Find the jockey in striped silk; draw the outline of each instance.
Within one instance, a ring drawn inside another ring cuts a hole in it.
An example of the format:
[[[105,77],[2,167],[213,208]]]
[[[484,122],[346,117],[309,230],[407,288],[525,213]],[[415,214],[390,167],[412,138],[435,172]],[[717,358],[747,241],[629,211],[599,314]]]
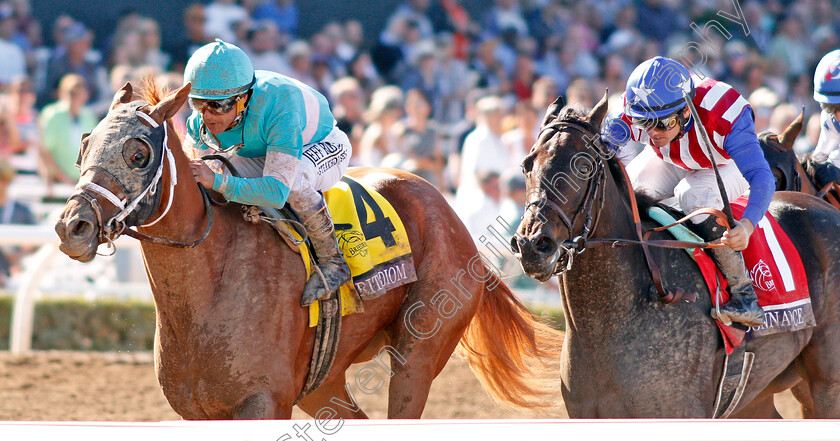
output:
[[[338,181],[347,169],[352,149],[347,136],[338,128],[325,97],[310,87],[294,79],[268,71],[255,71],[249,57],[237,46],[218,40],[198,49],[187,62],[184,81],[193,84],[188,98],[193,111],[188,120],[188,138],[186,142],[201,150],[202,154],[215,153],[227,156],[240,173],[241,177],[214,173],[203,161],[195,160],[190,165],[196,180],[204,187],[221,193],[228,200],[243,204],[281,208],[288,202],[301,218],[313,245],[322,277],[316,273],[306,283],[301,302],[304,306],[328,295],[350,280],[350,271],[341,254],[334,235],[334,227],[322,194]]]
[[[711,249],[712,256],[727,278],[731,300],[721,308],[721,319],[740,322],[750,326],[760,326],[764,319],[740,252],[747,247],[750,235],[767,210],[775,188],[774,178],[758,142],[751,110],[747,101],[728,84],[708,78],[691,77],[686,68],[674,60],[658,56],[640,64],[628,79],[624,96],[625,106],[621,114],[609,116],[602,131],[602,139],[616,149],[621,149],[629,139],[646,144],[645,149],[626,166],[634,189],[647,193],[658,201],[676,196],[682,210],[687,213],[703,207],[724,208],[712,164],[717,164],[728,199],[735,199],[749,191],[749,201],[743,216],[730,231],[724,232],[713,218],[699,216],[692,219],[709,241],[719,237],[727,247]],[[689,95],[712,144],[712,158],[707,152],[685,99]]]

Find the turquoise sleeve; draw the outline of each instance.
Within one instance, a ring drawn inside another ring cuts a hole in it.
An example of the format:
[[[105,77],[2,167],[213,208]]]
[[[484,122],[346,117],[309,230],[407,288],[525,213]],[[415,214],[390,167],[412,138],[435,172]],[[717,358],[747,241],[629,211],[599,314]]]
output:
[[[239,178],[231,176],[226,177],[227,183],[223,191],[222,184],[225,177],[220,174],[216,174],[214,178],[212,189],[222,194],[227,200],[246,205],[265,206],[281,209],[285,204],[291,190],[284,184],[277,179],[270,176],[258,178]]]

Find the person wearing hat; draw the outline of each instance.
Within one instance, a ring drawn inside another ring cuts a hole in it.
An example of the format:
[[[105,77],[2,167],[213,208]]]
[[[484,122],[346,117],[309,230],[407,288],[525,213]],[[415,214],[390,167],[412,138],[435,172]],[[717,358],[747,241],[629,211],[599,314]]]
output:
[[[193,111],[187,122],[188,132],[187,143],[206,153],[227,155],[242,177],[214,173],[202,160],[193,160],[189,165],[199,184],[222,194],[228,200],[243,204],[281,208],[288,202],[301,218],[313,245],[320,271],[306,282],[301,302],[305,306],[328,295],[350,280],[350,272],[336,241],[333,224],[322,194],[336,183],[346,171],[352,150],[348,137],[339,129],[325,97],[315,90],[297,80],[274,72],[254,70],[250,59],[239,47],[218,39],[197,50],[188,61],[184,75],[184,83],[190,83],[189,104]]]
[[[707,240],[720,238],[725,247],[709,249],[713,258],[727,278],[731,299],[721,310],[719,319],[740,322],[748,326],[760,326],[764,320],[763,310],[759,305],[740,252],[747,247],[750,235],[767,210],[775,189],[775,180],[758,142],[749,102],[728,84],[709,78],[702,80],[692,77],[684,66],[671,58],[655,57],[640,64],[631,74],[626,85],[623,113],[616,118],[608,119],[601,137],[615,147],[620,147],[630,139],[646,144],[645,149],[627,165],[627,170],[634,188],[643,191],[659,201],[676,195],[681,209],[687,213],[703,207],[724,208],[712,161],[717,165],[727,196],[731,200],[739,197],[749,190],[749,201],[741,219],[727,232],[709,216],[692,218]],[[710,157],[699,130],[702,123],[712,144]],[[690,98],[701,121],[695,121],[687,104],[686,97]]]
[[[62,78],[71,73],[77,74],[84,78],[90,103],[97,103],[103,96],[101,86],[107,76],[100,57],[91,56],[92,35],[89,29],[79,22],[72,22],[63,30],[62,35],[64,46],[53,55],[48,64],[46,78],[46,89],[39,95],[38,105],[42,106],[57,98],[57,87]]]

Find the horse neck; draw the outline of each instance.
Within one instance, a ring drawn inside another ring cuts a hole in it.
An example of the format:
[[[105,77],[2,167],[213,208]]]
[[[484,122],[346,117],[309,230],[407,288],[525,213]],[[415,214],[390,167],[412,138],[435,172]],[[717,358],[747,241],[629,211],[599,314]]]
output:
[[[801,183],[801,192],[811,195],[816,195],[818,191],[813,184],[804,169],[802,165],[796,160],[794,165],[796,173],[799,175]]]
[[[192,248],[177,248],[140,241],[144,262],[154,297],[159,323],[170,333],[180,326],[190,326],[192,322],[179,319],[171,320],[170,317],[191,317],[193,321],[205,316],[202,312],[211,307],[215,280],[209,276],[218,265],[218,261],[213,259],[213,249],[219,249],[212,234],[204,241]],[[177,182],[170,196],[170,179],[169,160],[165,159],[163,174],[159,187],[162,192],[158,208],[148,222],[159,219],[153,226],[137,228],[142,233],[181,242],[192,242],[203,234],[208,222],[203,197],[189,167],[189,161],[172,126],[168,120],[169,139],[168,146],[174,158]],[[214,216],[213,231],[225,230],[223,216]],[[173,198],[169,211],[164,213],[170,197]]]
[[[619,248],[604,246],[589,249],[575,258],[572,270],[566,273],[565,289],[561,289],[567,322],[567,328],[584,332],[610,332],[610,328],[617,330],[626,325],[626,318],[631,310],[639,304],[636,298],[646,294],[645,286],[650,282],[639,274],[647,274],[641,249],[638,245]],[[605,198],[597,226],[590,237],[597,238],[637,239],[625,189],[617,184],[608,170],[608,176],[604,183]]]

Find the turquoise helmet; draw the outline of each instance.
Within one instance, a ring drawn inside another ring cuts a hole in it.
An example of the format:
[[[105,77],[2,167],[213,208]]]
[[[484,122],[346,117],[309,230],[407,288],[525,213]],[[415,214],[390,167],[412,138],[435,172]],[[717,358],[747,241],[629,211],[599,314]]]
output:
[[[192,86],[189,96],[191,98],[215,100],[227,98],[241,94],[251,88],[255,81],[255,72],[251,60],[240,48],[235,45],[217,39],[213,42],[205,45],[198,49],[189,59],[185,69],[184,78],[184,83],[190,82]]]
[[[816,101],[821,104],[840,104],[840,49],[827,53],[820,61],[815,71],[814,82],[814,91],[813,96]]]
[[[655,57],[640,64],[631,74],[626,85],[625,95],[627,102],[625,112],[630,118],[649,119],[654,119],[668,116],[686,105],[685,96],[693,97],[695,92],[693,83],[687,69],[680,63],[672,59],[664,57]]]

